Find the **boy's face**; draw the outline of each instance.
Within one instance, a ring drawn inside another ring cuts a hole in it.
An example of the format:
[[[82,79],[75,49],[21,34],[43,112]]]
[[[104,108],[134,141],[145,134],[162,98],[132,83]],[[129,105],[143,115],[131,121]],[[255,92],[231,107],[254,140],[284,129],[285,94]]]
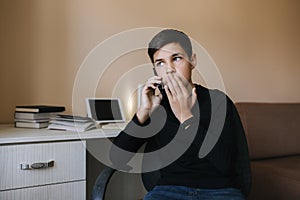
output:
[[[180,44],[176,43],[169,43],[164,46],[160,49],[155,52],[153,56],[155,70],[157,71],[158,76],[162,77],[163,78],[163,82],[165,85],[165,78],[168,74],[177,73],[178,73],[185,78],[187,82],[192,83],[191,79],[192,71],[196,64],[196,58],[194,54],[190,59],[184,49],[182,48]]]

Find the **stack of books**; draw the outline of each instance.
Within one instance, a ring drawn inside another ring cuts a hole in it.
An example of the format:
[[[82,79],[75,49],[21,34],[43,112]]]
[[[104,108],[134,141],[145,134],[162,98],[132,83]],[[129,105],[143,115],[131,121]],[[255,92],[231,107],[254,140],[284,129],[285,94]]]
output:
[[[67,115],[66,115],[59,114],[52,117],[51,116],[50,125],[49,123],[48,129],[55,130],[63,130],[72,131],[83,132],[85,131],[94,129],[99,128],[99,124],[92,119],[88,117],[79,116]]]
[[[20,128],[36,128],[36,129],[48,127],[51,116],[51,114],[65,111],[65,107],[61,106],[57,106],[37,105],[33,105],[31,106],[16,106],[14,116],[15,127]]]

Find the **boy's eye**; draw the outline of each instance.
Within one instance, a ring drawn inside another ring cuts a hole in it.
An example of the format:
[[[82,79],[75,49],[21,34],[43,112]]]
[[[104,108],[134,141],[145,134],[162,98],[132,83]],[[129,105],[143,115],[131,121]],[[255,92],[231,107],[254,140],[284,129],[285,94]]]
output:
[[[182,58],[183,57],[177,56],[172,59],[175,61],[180,61]]]
[[[162,62],[158,62],[154,65],[157,67],[161,67],[165,64]]]

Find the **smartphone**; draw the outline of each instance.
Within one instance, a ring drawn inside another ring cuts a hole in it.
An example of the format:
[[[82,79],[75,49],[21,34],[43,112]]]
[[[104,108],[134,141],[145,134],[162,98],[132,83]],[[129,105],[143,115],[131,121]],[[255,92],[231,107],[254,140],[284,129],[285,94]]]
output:
[[[158,84],[154,85],[158,88],[161,93],[163,93],[163,86],[160,84]],[[153,69],[154,75],[157,76],[159,75],[157,73],[154,67]]]

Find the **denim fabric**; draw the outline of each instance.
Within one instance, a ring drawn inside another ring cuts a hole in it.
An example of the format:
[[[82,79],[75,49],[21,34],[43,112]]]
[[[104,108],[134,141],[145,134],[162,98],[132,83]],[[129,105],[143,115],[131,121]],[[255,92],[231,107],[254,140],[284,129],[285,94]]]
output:
[[[163,185],[161,186],[157,186],[144,197],[144,200],[245,200],[245,199],[240,190],[233,188],[210,189],[203,189],[191,188],[183,186]]]

